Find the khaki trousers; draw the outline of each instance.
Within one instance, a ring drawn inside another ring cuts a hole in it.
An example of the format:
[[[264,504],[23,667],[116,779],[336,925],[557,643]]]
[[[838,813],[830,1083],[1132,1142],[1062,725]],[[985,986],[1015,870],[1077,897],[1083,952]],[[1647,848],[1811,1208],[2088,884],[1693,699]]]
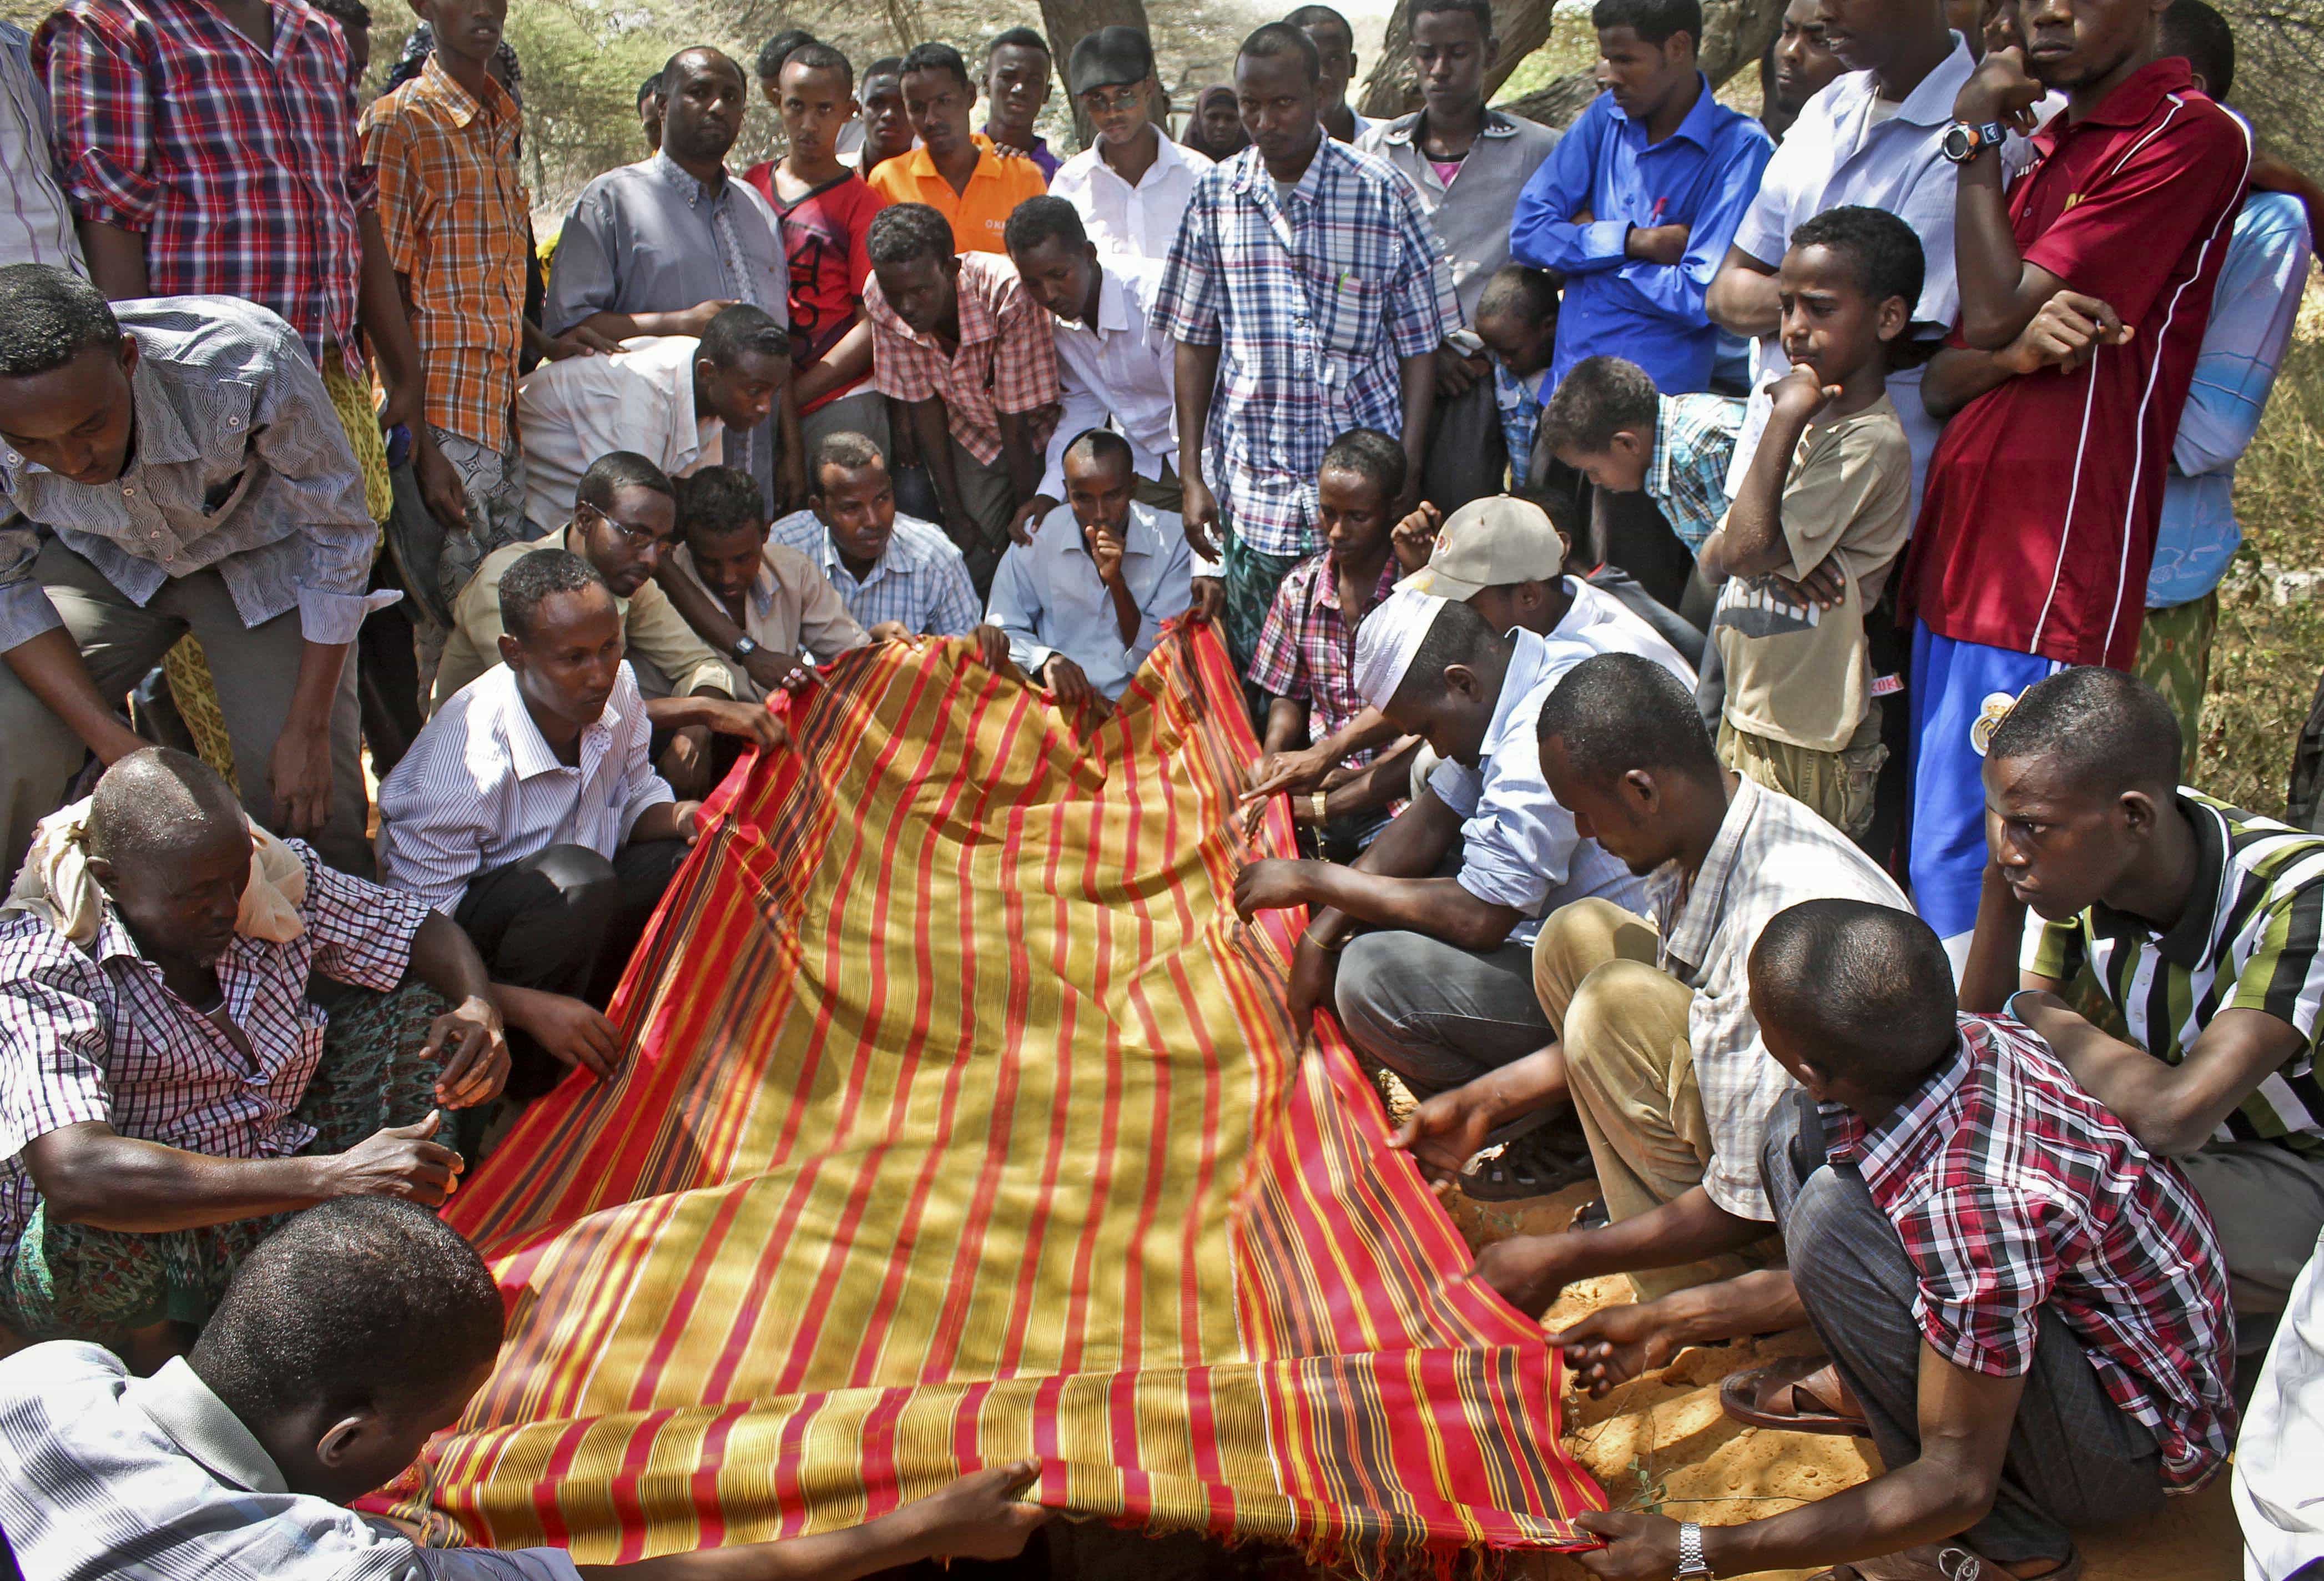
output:
[[[1583,1128],[1610,1221],[1641,1216],[1701,1185],[1713,1150],[1692,1067],[1688,1017],[1694,992],[1655,966],[1657,935],[1652,924],[1602,899],[1585,899],[1561,909],[1545,923],[1534,948],[1534,982],[1544,1011],[1562,1037],[1571,1099]],[[1725,1254],[1687,1265],[1634,1272],[1631,1277],[1642,1301],[1767,1266],[1779,1243],[1772,1238],[1744,1254]]]

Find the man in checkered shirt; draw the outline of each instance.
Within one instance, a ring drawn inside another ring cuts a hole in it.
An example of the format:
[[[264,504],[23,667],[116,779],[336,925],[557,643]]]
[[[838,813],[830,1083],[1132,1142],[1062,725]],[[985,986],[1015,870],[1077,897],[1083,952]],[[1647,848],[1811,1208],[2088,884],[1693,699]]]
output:
[[[1789,1266],[1598,1313],[1555,1336],[1581,1383],[1596,1394],[1695,1344],[1809,1325],[1831,1358],[1794,1358],[1729,1378],[1721,1393],[1728,1414],[1757,1427],[1869,1437],[1888,1472],[1864,1484],[1768,1519],[1709,1529],[1644,1513],[1583,1514],[1579,1522],[1609,1544],[1593,1568],[1610,1575],[1734,1575],[1870,1560],[1865,1573],[1934,1581],[2070,1580],[2081,1567],[2069,1529],[2114,1529],[2203,1485],[2226,1465],[2237,1425],[2227,1273],[2204,1207],[2175,1164],[2154,1155],[2019,1021],[1956,1015],[1950,962],[1932,929],[1910,913],[1858,900],[1805,901],[1770,918],[1750,954],[1750,996],[1767,1052],[1804,1088],[1779,1102],[1758,1160],[1762,1183],[1782,1225]],[[1502,1289],[1515,1288],[1489,1249],[1479,1271]],[[1539,1290],[1520,1290],[1528,1310],[1539,1310]]]
[[[0,920],[0,1321],[27,1337],[101,1340],[149,1361],[180,1343],[173,1325],[204,1321],[238,1264],[282,1215],[339,1197],[389,1196],[433,1206],[452,1191],[463,1162],[445,1135],[447,1114],[495,1099],[509,1068],[500,1010],[483,962],[461,929],[424,903],[330,870],[306,846],[256,834],[222,778],[189,754],[147,747],[107,770],[75,830],[49,826],[29,867],[42,892]],[[310,974],[352,986],[327,1012],[308,999]]]
[[[1184,527],[1199,557],[1225,559],[1225,627],[1237,662],[1249,662],[1277,588],[1294,565],[1322,549],[1315,485],[1323,449],[1334,436],[1364,426],[1399,437],[1410,464],[1398,516],[1415,508],[1434,395],[1436,348],[1461,320],[1441,245],[1412,189],[1388,162],[1325,136],[1320,118],[1320,56],[1300,28],[1272,23],[1245,39],[1235,64],[1236,90],[1253,145],[1202,175],[1167,264],[1153,314],[1155,325],[1177,344],[1176,380]]]

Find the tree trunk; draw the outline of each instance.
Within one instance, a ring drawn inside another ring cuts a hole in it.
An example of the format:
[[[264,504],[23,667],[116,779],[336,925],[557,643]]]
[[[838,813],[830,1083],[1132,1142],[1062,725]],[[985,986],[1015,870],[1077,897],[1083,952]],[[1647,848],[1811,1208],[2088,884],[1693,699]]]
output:
[[[1103,27],[1122,24],[1148,33],[1148,18],[1142,0],[1040,0],[1044,27],[1057,69],[1060,91],[1067,89],[1064,78],[1073,48],[1084,38]],[[1150,112],[1166,138],[1170,136],[1168,118],[1170,105],[1167,92],[1157,86]],[[1094,130],[1077,101],[1072,106],[1075,139],[1080,148],[1089,147]]]
[[[1715,89],[1743,67],[1756,64],[1778,31],[1784,0],[1703,0],[1704,36],[1699,42],[1700,65]],[[1411,50],[1409,0],[1399,0],[1365,84],[1360,108],[1373,117],[1401,116],[1419,107],[1421,102]],[[1489,99],[1517,66],[1550,39],[1555,0],[1494,0],[1496,29],[1502,44],[1499,61],[1487,77],[1486,89]],[[1556,126],[1569,123],[1597,92],[1588,72],[1572,73],[1504,107],[1514,113]]]

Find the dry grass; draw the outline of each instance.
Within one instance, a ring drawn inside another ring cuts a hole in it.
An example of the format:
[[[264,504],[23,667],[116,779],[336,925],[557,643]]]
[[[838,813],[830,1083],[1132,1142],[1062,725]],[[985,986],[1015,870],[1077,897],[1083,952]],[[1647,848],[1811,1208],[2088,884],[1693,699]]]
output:
[[[2293,347],[2286,358],[2257,437],[2237,469],[2235,506],[2246,534],[2236,568],[2222,588],[2220,621],[2192,784],[2254,810],[2276,815],[2283,809],[2292,754],[2324,664],[2324,602],[2310,599],[2274,604],[2274,573],[2324,569],[2324,292],[2311,290]]]

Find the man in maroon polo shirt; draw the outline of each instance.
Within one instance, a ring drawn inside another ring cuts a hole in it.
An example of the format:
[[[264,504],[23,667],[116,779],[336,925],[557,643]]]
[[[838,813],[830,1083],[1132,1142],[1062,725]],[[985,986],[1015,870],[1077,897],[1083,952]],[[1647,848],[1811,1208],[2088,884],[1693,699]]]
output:
[[[2171,450],[2251,159],[2246,127],[2195,89],[2184,59],[2157,58],[2153,22],[2169,0],[2024,0],[2024,46],[1988,52],[1958,94],[1944,153],[1958,165],[1955,248],[1961,323],[1924,378],[1923,397],[1934,415],[1954,414],[1932,457],[1925,498],[1900,592],[1914,624],[1912,673],[1914,801],[1911,871],[1915,903],[1960,962],[1973,928],[1986,853],[1978,760],[1993,722],[2027,687],[2065,664],[2132,665]],[[2064,92],[2068,106],[2031,139],[2035,163],[2004,191],[2004,129],[2024,125],[2047,88]]]

